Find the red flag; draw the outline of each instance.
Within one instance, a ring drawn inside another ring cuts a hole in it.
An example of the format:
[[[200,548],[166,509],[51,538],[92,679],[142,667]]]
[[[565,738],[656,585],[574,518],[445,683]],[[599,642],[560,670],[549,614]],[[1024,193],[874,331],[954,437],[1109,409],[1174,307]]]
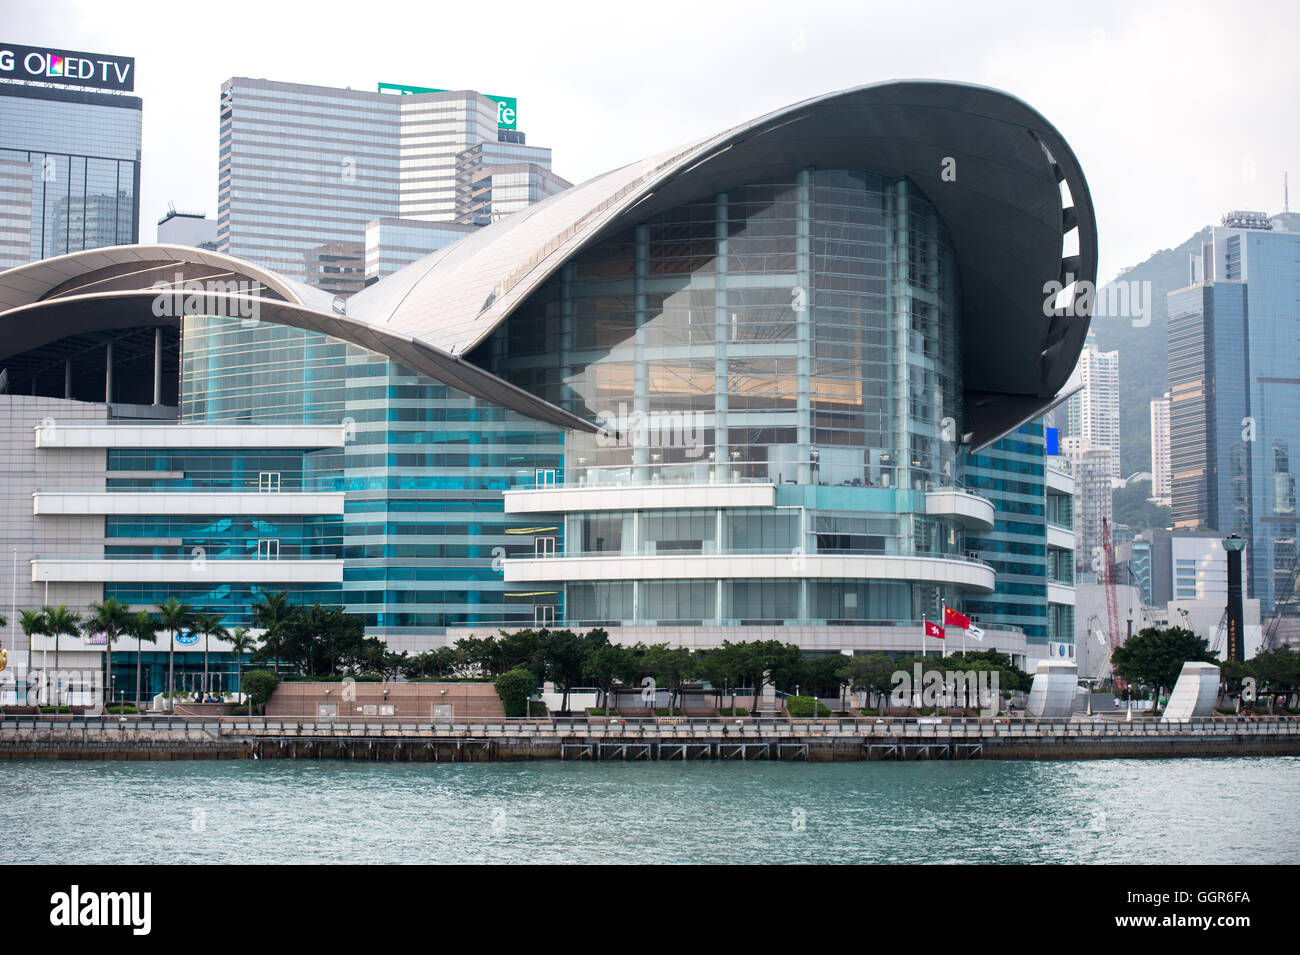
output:
[[[969,629],[971,626],[971,621],[969,617],[946,606],[945,605],[943,622],[945,626],[951,626],[961,629]]]
[[[935,637],[941,639],[945,639],[945,631],[943,627],[938,624],[925,620],[924,623],[924,632],[926,636]]]

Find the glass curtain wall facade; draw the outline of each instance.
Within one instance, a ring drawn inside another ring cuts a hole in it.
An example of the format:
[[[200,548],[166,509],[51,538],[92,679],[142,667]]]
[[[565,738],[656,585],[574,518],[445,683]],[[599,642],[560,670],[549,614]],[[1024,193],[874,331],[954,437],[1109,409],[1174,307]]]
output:
[[[960,421],[957,280],[954,256],[935,210],[910,183],[847,171],[805,170],[786,182],[748,186],[673,210],[584,252],[526,302],[470,359],[546,400],[626,434],[647,430],[647,440],[581,439],[570,452],[571,478],[589,483],[747,481],[923,490],[955,485],[955,441],[944,439],[944,418]]]
[[[196,317],[186,319],[182,417],[185,421],[247,421],[251,423],[344,423],[347,427],[340,486],[346,493],[342,537],[344,582],[334,601],[365,618],[368,630],[401,649],[403,636],[436,634],[445,627],[533,625],[537,602],[559,609],[559,594],[516,593],[503,582],[502,560],[533,550],[538,521],[505,517],[502,490],[538,481],[538,472],[563,474],[564,433],[413,372],[368,350],[315,333],[269,324],[245,325],[236,320]],[[543,527],[561,540],[563,527]]]
[[[1201,282],[1169,294],[1171,488],[1175,527],[1213,529],[1225,535],[1235,532],[1249,541],[1245,555],[1248,596],[1258,598],[1265,614],[1273,609],[1275,593],[1286,588],[1297,559],[1295,454],[1300,448],[1300,416],[1294,414],[1300,379],[1300,355],[1295,346],[1294,318],[1300,291],[1300,235],[1259,229],[1216,228],[1200,256],[1193,256],[1193,272]]]
[[[0,268],[14,267],[34,260],[92,248],[139,242],[139,200],[142,101],[138,97],[0,83],[0,161],[5,161],[5,179],[23,175],[31,187],[20,190],[31,206],[5,223],[6,234],[14,223],[27,228],[25,249],[5,240],[12,249]],[[15,197],[6,190],[5,206]]]
[[[588,485],[773,483],[777,509],[570,515],[565,554],[840,554],[969,558],[962,525],[926,514],[925,492],[958,487],[955,428],[960,419],[959,290],[955,259],[943,225],[925,197],[910,183],[854,171],[809,169],[783,180],[741,187],[658,215],[580,254],[525,302],[469,359],[533,393],[605,426],[606,435],[574,437],[566,456],[567,482]],[[570,621],[641,624],[893,623],[937,616],[942,601],[961,604],[959,587],[892,580],[743,579],[569,582]]]
[[[1065,627],[1059,610],[1053,626],[1063,628],[1052,634],[1047,602],[1048,564],[1044,428],[1041,420],[1024,425],[980,452],[967,455],[963,468],[966,488],[994,502],[996,514],[993,531],[967,535],[967,545],[996,569],[998,578],[997,592],[966,601],[967,610],[978,618],[981,626],[1015,626],[1024,631],[1029,644],[1044,644],[1050,639],[1072,642],[1073,626]],[[1074,555],[1057,558],[1057,576],[1065,577],[1059,563],[1072,561]],[[1059,503],[1054,506],[1055,516],[1064,520]]]

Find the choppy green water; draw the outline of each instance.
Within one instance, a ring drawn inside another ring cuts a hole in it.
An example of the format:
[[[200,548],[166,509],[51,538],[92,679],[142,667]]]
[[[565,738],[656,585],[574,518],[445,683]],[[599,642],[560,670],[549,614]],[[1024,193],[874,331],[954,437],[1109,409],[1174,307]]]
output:
[[[619,862],[837,863],[954,862],[1294,863],[1300,860],[1300,757],[1067,762],[771,763],[603,763],[388,764],[267,760],[163,763],[0,761],[0,863],[110,863]]]

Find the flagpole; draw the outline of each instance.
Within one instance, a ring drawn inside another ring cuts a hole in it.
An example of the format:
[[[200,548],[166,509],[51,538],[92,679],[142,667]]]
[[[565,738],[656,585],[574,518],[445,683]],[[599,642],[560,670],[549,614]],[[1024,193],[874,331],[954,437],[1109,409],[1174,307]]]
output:
[[[925,658],[926,654],[926,643],[925,645],[927,619],[923,614],[923,624],[921,636],[922,657]]]

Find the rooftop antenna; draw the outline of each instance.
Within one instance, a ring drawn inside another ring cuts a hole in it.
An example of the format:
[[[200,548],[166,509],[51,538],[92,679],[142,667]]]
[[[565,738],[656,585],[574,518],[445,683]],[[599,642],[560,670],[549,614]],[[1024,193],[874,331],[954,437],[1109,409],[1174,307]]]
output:
[[[1284,214],[1289,213],[1289,198],[1288,175],[1286,171],[1284,171],[1284,206],[1283,210]]]

